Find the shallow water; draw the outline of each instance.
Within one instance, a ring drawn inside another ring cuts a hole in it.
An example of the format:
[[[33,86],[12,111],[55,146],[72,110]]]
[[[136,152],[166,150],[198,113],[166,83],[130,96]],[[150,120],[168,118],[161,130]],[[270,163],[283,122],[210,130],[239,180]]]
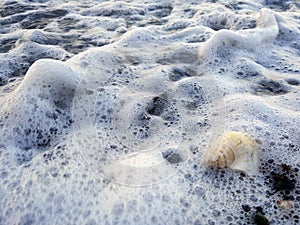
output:
[[[31,0],[7,1],[0,2],[0,178],[0,224],[259,224],[259,220],[267,219],[272,224],[299,224],[300,204],[299,180],[300,158],[299,148],[300,116],[300,26],[300,6],[298,1],[279,1],[275,0],[243,1],[108,1]],[[219,136],[230,130],[243,133],[258,143],[260,164],[258,171],[252,175],[239,171],[206,167],[200,164],[204,155]],[[282,199],[294,205],[291,209],[284,209],[280,206]]]

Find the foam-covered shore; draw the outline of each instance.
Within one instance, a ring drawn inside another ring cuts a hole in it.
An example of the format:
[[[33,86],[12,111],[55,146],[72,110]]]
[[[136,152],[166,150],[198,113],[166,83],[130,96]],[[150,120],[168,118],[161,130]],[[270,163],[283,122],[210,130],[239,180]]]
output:
[[[292,1],[225,1],[166,1],[119,1],[115,2],[95,1],[23,1],[5,1],[0,4],[0,129],[0,224],[255,224],[259,220],[267,219],[272,224],[295,224],[299,222],[300,206],[299,178],[300,160],[300,94],[300,56],[299,3]],[[205,153],[219,136],[230,130],[244,133],[259,144],[260,169],[251,175],[236,170],[208,168],[200,164]],[[283,200],[293,205],[288,209],[281,206]]]

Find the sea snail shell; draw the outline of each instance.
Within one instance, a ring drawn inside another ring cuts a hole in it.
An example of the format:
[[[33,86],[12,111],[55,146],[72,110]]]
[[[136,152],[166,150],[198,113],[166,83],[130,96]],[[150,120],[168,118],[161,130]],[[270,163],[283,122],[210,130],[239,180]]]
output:
[[[256,142],[245,135],[238,132],[230,131],[226,133],[219,139],[212,146],[206,153],[201,163],[205,166],[211,166],[221,168],[228,167],[232,169],[237,170],[243,171],[249,175],[255,174],[258,170],[258,166],[259,162],[258,157],[258,146]]]

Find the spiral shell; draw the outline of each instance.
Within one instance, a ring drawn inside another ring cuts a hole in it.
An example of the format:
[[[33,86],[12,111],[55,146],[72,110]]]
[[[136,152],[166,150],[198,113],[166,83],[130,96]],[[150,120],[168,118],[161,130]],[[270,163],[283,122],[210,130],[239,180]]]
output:
[[[228,167],[232,169],[237,170],[243,171],[250,175],[255,174],[258,170],[258,166],[259,162],[258,157],[258,146],[256,142],[245,135],[239,132],[229,131],[222,136],[207,152],[204,156],[202,161],[202,165],[208,166],[212,166],[220,168]]]

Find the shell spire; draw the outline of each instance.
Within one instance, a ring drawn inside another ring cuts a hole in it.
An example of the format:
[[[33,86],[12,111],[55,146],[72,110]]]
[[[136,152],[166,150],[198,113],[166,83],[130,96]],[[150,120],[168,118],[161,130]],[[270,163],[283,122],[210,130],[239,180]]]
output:
[[[211,166],[219,168],[223,168],[228,167],[235,170],[243,171],[249,175],[257,174],[259,162],[258,155],[259,150],[258,145],[255,141],[246,136],[245,134],[233,131],[229,131],[222,135],[212,146],[205,154],[201,163],[202,165],[207,166]]]

